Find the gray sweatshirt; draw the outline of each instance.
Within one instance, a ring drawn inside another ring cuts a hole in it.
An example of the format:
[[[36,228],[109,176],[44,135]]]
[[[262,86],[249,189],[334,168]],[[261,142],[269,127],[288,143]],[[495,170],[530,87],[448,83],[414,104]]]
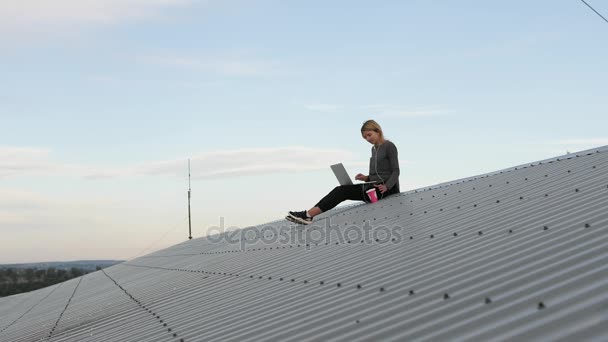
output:
[[[395,186],[397,191],[400,192],[399,187],[399,182],[398,178],[400,173],[397,148],[391,141],[387,140],[384,143],[376,147],[372,146],[372,157],[370,158],[369,177],[369,181],[374,181],[383,182],[389,190]]]

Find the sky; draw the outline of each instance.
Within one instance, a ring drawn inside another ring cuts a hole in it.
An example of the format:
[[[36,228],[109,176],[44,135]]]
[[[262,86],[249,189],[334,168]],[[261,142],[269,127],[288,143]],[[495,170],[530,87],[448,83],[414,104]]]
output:
[[[374,118],[399,150],[401,192],[608,144],[608,67],[608,24],[578,0],[438,1],[140,0],[0,0],[0,263],[102,259],[130,259],[188,240],[188,157],[191,161],[192,215],[193,237],[201,237],[224,221],[224,229],[257,225],[283,218],[289,210],[307,210],[338,184],[328,165],[343,162],[349,174],[367,173],[371,147],[359,134],[362,123]],[[608,1],[589,0],[589,4],[607,17]]]

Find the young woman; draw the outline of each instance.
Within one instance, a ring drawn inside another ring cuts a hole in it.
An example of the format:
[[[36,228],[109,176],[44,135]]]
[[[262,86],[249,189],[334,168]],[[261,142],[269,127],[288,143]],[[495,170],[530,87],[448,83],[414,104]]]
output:
[[[398,178],[400,174],[397,147],[390,141],[385,139],[380,125],[373,120],[367,120],[361,128],[362,137],[372,145],[372,155],[370,159],[369,170],[369,175],[357,174],[354,179],[368,182],[376,181],[373,185],[369,184],[342,185],[335,188],[323,198],[311,209],[297,212],[290,211],[286,217],[287,220],[298,223],[305,224],[311,224],[314,216],[333,208],[345,200],[357,200],[370,202],[365,191],[375,187],[376,193],[378,199],[400,192]]]

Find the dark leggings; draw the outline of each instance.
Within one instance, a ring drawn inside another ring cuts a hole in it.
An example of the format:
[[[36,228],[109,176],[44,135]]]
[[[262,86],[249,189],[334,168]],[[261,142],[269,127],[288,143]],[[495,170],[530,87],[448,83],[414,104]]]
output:
[[[370,204],[370,201],[365,191],[372,187],[368,184],[356,184],[352,185],[342,185],[336,187],[316,204],[315,206],[320,208],[323,213],[335,207],[340,203],[346,200],[353,200],[364,201]],[[393,187],[383,194],[381,194],[380,190],[376,187],[376,194],[378,199],[382,199],[392,194],[398,193],[396,187]]]

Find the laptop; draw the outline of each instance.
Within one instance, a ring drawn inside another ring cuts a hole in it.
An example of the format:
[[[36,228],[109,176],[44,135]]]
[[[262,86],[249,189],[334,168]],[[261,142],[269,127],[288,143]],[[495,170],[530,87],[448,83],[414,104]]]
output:
[[[340,164],[331,165],[331,168],[334,173],[340,184],[341,185],[352,185],[354,184],[352,180],[345,169],[342,163],[338,163]],[[372,181],[370,182],[360,182],[355,184],[370,184],[377,183],[376,181]]]

